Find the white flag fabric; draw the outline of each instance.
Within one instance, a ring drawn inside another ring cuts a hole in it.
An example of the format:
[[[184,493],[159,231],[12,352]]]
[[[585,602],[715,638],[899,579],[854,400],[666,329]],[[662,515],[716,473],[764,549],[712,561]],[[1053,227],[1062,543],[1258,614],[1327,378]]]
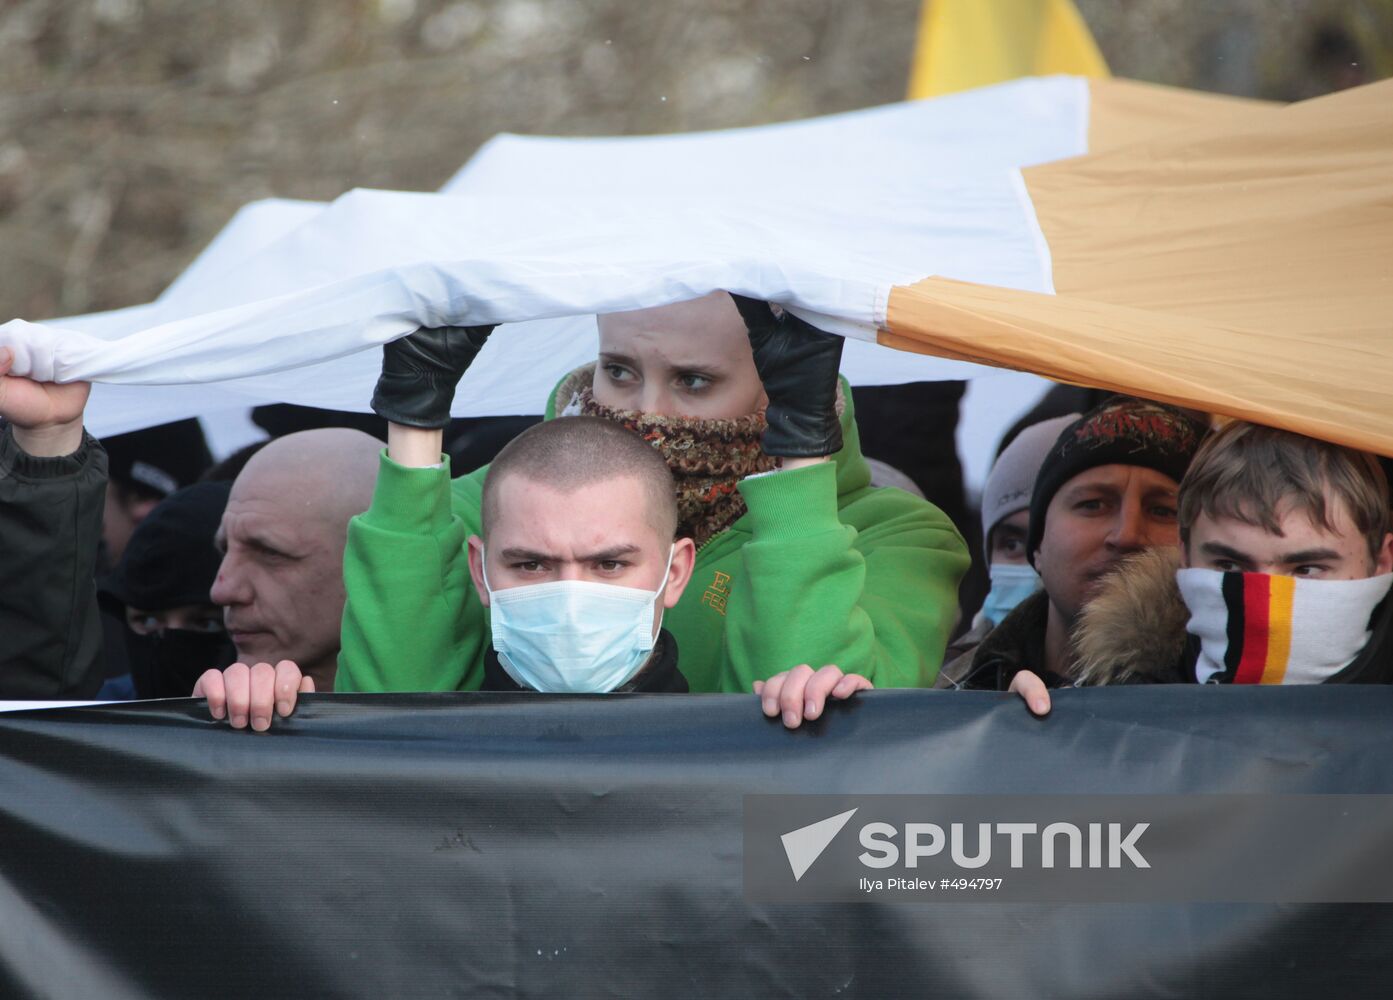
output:
[[[1091,94],[1084,78],[1059,76],[1019,80],[930,100],[908,102],[768,126],[711,132],[639,137],[581,138],[537,137],[502,134],[488,141],[441,190],[448,194],[703,197],[792,197],[818,203],[851,203],[875,188],[1049,162],[1087,153]]]
[[[871,343],[891,286],[934,275],[1038,292],[1051,291],[1049,254],[1016,167],[1086,152],[1089,94],[1084,80],[1054,78],[1023,81],[941,99],[755,129],[630,139],[499,139],[487,145],[441,194],[353,191],[324,209],[312,203],[270,202],[249,206],[157,303],[113,314],[36,324],[14,321],[0,328],[0,343],[17,350],[16,373],[44,379],[97,381],[88,424],[104,434],[197,414],[276,401],[364,411],[381,361],[377,346],[421,325],[503,323],[456,396],[456,416],[538,412],[551,385],[567,370],[595,357],[594,314],[680,301],[720,288],[787,304],[823,327],[867,342],[849,343],[843,370],[855,385],[975,375],[974,365],[896,352]]]

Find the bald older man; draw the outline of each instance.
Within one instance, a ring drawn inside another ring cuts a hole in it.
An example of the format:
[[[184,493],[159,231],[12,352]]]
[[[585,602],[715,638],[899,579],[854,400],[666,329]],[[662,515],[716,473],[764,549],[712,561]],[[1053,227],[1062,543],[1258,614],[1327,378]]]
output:
[[[335,428],[306,431],[277,439],[256,454],[235,480],[215,543],[224,554],[210,597],[223,608],[224,622],[242,663],[251,666],[293,660],[320,692],[333,690],[345,593],[341,571],[348,520],[369,507],[382,443],[361,431]]]
[[[0,442],[0,576],[0,697],[92,697],[101,682],[100,636],[93,571],[107,467],[102,447],[82,430],[88,391],[87,384],[54,385],[9,376],[13,353],[0,348],[0,421],[7,422]],[[366,509],[371,499],[381,442],[356,430],[326,429],[290,435],[273,442],[251,459],[234,484],[216,541],[225,554],[212,593],[241,659],[253,665],[295,661],[318,690],[333,690],[344,596],[342,564],[348,519]]]

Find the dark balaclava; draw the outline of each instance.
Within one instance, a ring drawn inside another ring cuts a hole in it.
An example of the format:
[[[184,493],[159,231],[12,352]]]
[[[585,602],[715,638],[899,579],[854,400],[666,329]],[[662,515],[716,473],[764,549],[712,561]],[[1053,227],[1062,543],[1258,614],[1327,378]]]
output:
[[[182,489],[157,505],[136,529],[118,565],[101,586],[102,603],[124,616],[126,606],[154,612],[190,605],[211,604],[210,592],[222,558],[213,543],[232,485],[227,482],[207,482]],[[169,629],[149,636],[128,632],[127,643],[131,655],[132,677],[139,698],[188,697],[199,676],[208,668],[230,664],[233,647],[225,632],[208,633]]]

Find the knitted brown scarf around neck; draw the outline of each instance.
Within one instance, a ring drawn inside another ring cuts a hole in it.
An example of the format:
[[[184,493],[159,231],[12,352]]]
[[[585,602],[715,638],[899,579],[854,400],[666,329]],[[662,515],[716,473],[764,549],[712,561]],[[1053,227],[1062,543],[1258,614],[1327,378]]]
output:
[[[575,393],[581,414],[601,417],[621,423],[654,445],[664,457],[676,480],[680,536],[692,538],[699,547],[743,516],[747,508],[736,487],[744,476],[777,468],[777,460],[763,453],[759,439],[766,425],[763,411],[738,418],[722,420],[652,414],[609,407],[595,401],[589,381]]]

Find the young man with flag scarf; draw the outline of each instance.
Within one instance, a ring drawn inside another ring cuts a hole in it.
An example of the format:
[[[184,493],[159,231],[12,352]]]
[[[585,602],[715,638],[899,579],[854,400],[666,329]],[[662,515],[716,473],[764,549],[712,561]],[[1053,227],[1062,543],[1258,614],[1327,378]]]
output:
[[[683,671],[694,691],[749,691],[753,682],[803,661],[845,664],[885,686],[926,686],[934,680],[955,615],[957,586],[969,560],[953,524],[929,503],[899,491],[873,489],[858,443],[850,390],[838,374],[843,341],[759,302],[717,294],[677,305],[600,317],[600,359],[564,379],[546,405],[548,419],[575,413],[599,416],[628,426],[660,451],[676,478],[682,534],[699,546],[692,583],[665,620],[682,652]],[[478,327],[426,329],[387,346],[373,408],[390,422],[389,442],[372,507],[352,523],[345,563],[347,594],[339,677],[341,691],[471,690],[479,686],[490,641],[488,615],[469,583],[465,540],[479,532],[483,469],[452,482],[439,445],[455,387],[493,330]]]
[[[1180,489],[1180,551],[1134,559],[1115,575],[1082,617],[1076,636],[1081,684],[1182,682],[1260,684],[1393,683],[1393,603],[1387,600],[1393,581],[1393,535],[1389,531],[1389,490],[1385,474],[1374,456],[1288,432],[1242,422],[1228,424],[1202,447]]]

